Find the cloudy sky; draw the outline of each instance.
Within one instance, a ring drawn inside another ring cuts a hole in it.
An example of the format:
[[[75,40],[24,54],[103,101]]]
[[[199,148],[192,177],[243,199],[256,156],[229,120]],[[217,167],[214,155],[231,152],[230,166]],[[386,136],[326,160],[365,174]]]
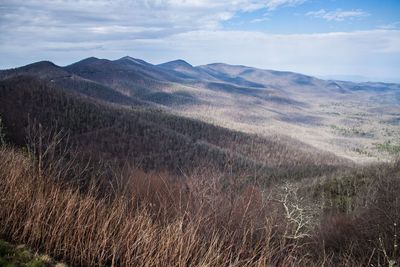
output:
[[[14,67],[45,59],[63,66],[90,56],[113,59],[127,55],[155,63],[178,59],[183,59],[194,65],[218,62],[246,65],[268,69],[287,70],[325,77],[343,77],[400,82],[400,0],[131,0],[0,0],[0,69]]]

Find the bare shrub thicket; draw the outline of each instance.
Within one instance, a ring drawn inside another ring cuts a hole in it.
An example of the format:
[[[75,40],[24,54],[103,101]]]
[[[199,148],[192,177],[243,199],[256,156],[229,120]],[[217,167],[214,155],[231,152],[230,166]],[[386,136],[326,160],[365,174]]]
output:
[[[379,266],[395,266],[398,256],[397,239],[399,206],[397,199],[400,192],[398,177],[400,166],[396,165],[386,172],[376,171],[362,174],[376,180],[370,193],[370,200],[353,208],[351,212],[337,211],[318,216],[305,201],[305,194],[292,184],[284,184],[266,189],[255,184],[243,183],[239,178],[217,173],[205,175],[202,169],[183,178],[157,172],[144,173],[126,164],[122,167],[106,168],[102,165],[79,161],[73,157],[73,150],[64,150],[59,140],[65,136],[57,130],[50,135],[45,134],[40,125],[33,123],[29,136],[30,144],[27,154],[4,145],[0,150],[0,237],[18,243],[24,243],[35,249],[76,266],[364,266],[368,265]]]
[[[257,265],[264,266],[270,263],[286,264],[308,260],[297,251],[297,241],[283,236],[288,230],[285,218],[279,215],[279,204],[271,202],[264,203],[262,193],[259,189],[249,187],[232,199],[217,184],[209,185],[200,177],[184,186],[155,174],[133,173],[119,193],[114,197],[99,198],[99,187],[94,183],[84,192],[72,186],[66,186],[46,175],[39,176],[27,158],[15,150],[3,148],[0,152],[0,176],[1,208],[0,212],[1,236],[15,242],[28,244],[34,248],[76,265],[89,266],[222,266],[230,265],[235,266]]]
[[[77,172],[71,169],[80,164],[66,152],[57,148],[62,134],[56,131],[50,136],[46,135],[40,125],[34,123],[28,135],[30,142],[28,156],[12,148],[2,147],[0,153],[0,236],[17,243],[24,243],[36,249],[77,266],[254,266],[306,264],[311,259],[300,251],[301,240],[290,237],[297,231],[285,215],[282,203],[269,196],[256,185],[243,185],[233,178],[227,182],[226,177],[218,175],[211,177],[196,174],[184,179],[158,173],[144,173],[127,165],[106,175],[96,176],[97,172],[85,167],[79,167]],[[82,176],[88,181],[82,190],[80,182],[71,182],[64,178],[72,173]]]
[[[0,117],[0,146],[1,146],[5,145],[6,141],[5,143],[5,131],[1,116]]]
[[[366,168],[360,172],[354,173],[352,177],[352,186],[347,178],[329,184],[329,191],[334,190],[336,197],[330,194],[330,202],[337,204],[332,206],[330,211],[326,212],[322,219],[316,234],[319,244],[325,251],[329,252],[333,262],[339,263],[346,259],[347,265],[375,266],[398,266],[400,260],[399,256],[398,237],[400,217],[400,161],[395,161],[394,163]],[[345,189],[339,183],[347,184]],[[341,201],[336,201],[337,197]]]

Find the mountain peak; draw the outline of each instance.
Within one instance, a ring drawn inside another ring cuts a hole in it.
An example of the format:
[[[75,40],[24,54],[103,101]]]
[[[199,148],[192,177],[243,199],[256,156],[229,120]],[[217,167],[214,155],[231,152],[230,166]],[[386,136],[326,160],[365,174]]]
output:
[[[172,61],[171,61],[164,63],[158,65],[158,66],[166,68],[193,68],[193,66],[187,62],[181,59],[176,60]]]
[[[117,62],[132,63],[142,65],[151,65],[151,64],[143,60],[134,58],[129,56],[125,56],[115,61]]]
[[[85,63],[92,63],[97,61],[100,60],[99,58],[95,57],[90,57],[86,58],[78,62]]]
[[[80,65],[88,65],[93,64],[101,60],[102,59],[100,59],[96,57],[90,57],[86,58],[77,62],[70,64],[72,65],[67,66],[67,67]]]
[[[64,70],[59,66],[50,61],[40,61],[15,69],[16,70],[21,70],[25,72],[27,72],[44,73],[42,74],[57,72],[64,72]]]
[[[26,69],[30,68],[28,69],[35,68],[46,68],[59,67],[53,63],[53,62],[45,60],[46,61],[40,61],[21,67]]]
[[[34,63],[17,68],[12,69],[8,70],[4,70],[4,74],[6,72],[8,77],[12,77],[16,75],[21,75],[36,76],[40,78],[51,78],[70,75],[64,69],[49,61],[40,61]]]

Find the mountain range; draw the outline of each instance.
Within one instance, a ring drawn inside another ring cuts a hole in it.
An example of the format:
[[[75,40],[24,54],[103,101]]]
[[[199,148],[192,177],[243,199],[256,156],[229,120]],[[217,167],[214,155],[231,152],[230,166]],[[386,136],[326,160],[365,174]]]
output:
[[[317,150],[322,150],[348,160],[357,161],[384,159],[389,157],[388,153],[377,148],[374,144],[378,142],[389,142],[398,138],[398,120],[400,112],[400,84],[374,82],[358,83],[344,81],[324,80],[302,74],[284,71],[264,70],[255,68],[217,63],[200,66],[194,66],[182,60],[177,60],[157,65],[127,56],[116,60],[99,59],[91,57],[64,67],[58,66],[48,61],[42,61],[18,68],[0,71],[1,84],[19,83],[22,76],[28,76],[35,79],[34,83],[74,94],[88,102],[94,101],[107,106],[111,105],[120,109],[136,108],[161,110],[171,115],[193,119],[268,139],[293,140]],[[381,131],[384,123],[387,135]],[[28,80],[22,79],[27,86]]]

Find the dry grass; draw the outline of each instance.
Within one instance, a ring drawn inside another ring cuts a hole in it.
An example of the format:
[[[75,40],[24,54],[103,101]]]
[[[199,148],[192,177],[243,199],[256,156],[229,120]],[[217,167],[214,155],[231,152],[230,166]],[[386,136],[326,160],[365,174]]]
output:
[[[83,187],[77,182],[64,182],[60,178],[60,169],[55,168],[61,164],[51,164],[52,168],[39,171],[37,163],[19,151],[9,148],[0,148],[0,237],[18,243],[22,243],[74,266],[362,266],[375,261],[378,251],[383,254],[383,246],[391,260],[396,252],[387,247],[393,242],[390,230],[375,233],[382,237],[382,244],[374,244],[366,249],[370,224],[382,221],[375,210],[370,210],[365,221],[352,216],[342,217],[333,215],[327,220],[319,222],[316,217],[308,214],[294,188],[288,185],[279,190],[264,191],[255,185],[244,186],[234,179],[204,177],[197,175],[182,180],[160,174],[148,174],[129,168],[116,172],[101,183],[95,177]],[[397,203],[393,203],[392,210],[398,210]],[[365,255],[356,254],[365,249]]]
[[[288,265],[308,260],[297,254],[295,241],[278,237],[280,232],[290,232],[290,225],[278,224],[276,220],[281,219],[273,210],[278,209],[269,203],[263,203],[261,193],[255,188],[248,188],[240,195],[236,197],[228,196],[226,192],[215,183],[205,185],[204,181],[198,180],[187,183],[184,188],[176,183],[164,179],[157,175],[133,174],[128,179],[122,178],[111,186],[115,192],[115,197],[107,196],[99,197],[101,189],[94,183],[84,192],[73,186],[53,181],[49,175],[38,175],[27,157],[12,149],[0,149],[0,205],[1,235],[7,239],[26,244],[45,253],[79,266],[256,266],[266,266],[273,263]]]

